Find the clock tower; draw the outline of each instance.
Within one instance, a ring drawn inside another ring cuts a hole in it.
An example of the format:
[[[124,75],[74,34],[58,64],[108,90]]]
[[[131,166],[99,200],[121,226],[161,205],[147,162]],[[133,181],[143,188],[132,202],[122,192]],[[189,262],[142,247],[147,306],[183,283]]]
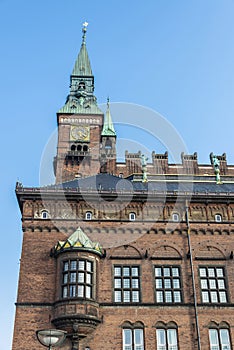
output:
[[[103,112],[99,109],[94,92],[94,79],[88,54],[86,47],[86,39],[87,23],[84,23],[83,30],[82,45],[74,66],[70,79],[70,91],[65,104],[57,113],[58,133],[58,137],[57,154],[54,160],[54,169],[57,183],[65,182],[73,179],[76,177],[84,177],[94,175],[100,172],[100,163],[101,157],[103,163],[103,158],[100,153],[102,133],[104,125],[104,117]]]

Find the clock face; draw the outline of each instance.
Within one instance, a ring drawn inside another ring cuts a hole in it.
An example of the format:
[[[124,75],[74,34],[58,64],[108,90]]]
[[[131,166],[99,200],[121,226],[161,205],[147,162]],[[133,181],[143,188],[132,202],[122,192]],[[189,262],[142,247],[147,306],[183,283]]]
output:
[[[70,140],[73,141],[85,141],[85,142],[89,141],[90,135],[90,133],[89,126],[71,126],[70,133]]]

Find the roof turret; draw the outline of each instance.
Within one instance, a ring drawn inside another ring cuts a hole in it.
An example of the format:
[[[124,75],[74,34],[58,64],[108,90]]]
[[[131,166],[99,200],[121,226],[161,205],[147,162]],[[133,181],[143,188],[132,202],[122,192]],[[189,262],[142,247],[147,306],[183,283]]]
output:
[[[107,100],[107,108],[104,123],[102,133],[101,135],[104,136],[112,136],[116,137],[116,134],[112,120],[111,114],[110,112],[109,97]]]

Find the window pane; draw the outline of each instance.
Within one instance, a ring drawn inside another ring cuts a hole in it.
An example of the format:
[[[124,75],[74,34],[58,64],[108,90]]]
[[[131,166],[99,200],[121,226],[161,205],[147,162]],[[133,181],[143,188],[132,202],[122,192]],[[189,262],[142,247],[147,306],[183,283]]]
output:
[[[67,273],[63,275],[63,282],[64,284],[68,283],[68,274]]]
[[[211,302],[215,302],[214,303],[218,302],[217,292],[216,291],[214,292],[209,293],[211,294]]]
[[[115,267],[114,270],[114,275],[117,276],[121,276],[121,267]]]
[[[128,267],[124,267],[123,270],[123,276],[130,276],[130,268]]]
[[[126,277],[123,281],[123,288],[130,288],[130,279],[126,279]]]
[[[221,289],[225,289],[225,281],[223,279],[219,279],[221,280],[218,280],[218,288]]]
[[[202,292],[202,300],[205,304],[205,302],[209,302],[209,297],[208,292]]]
[[[130,302],[130,292],[128,291],[124,291],[124,300],[122,301],[126,302]]]
[[[206,269],[205,268],[200,268],[199,270],[201,278],[202,277],[206,277]]]
[[[66,298],[68,295],[68,291],[67,287],[63,287],[62,294],[63,298]]]
[[[92,272],[92,267],[91,269],[92,265],[91,262],[87,261],[86,265],[87,271]]]
[[[179,291],[175,291],[174,294],[174,302],[181,302],[181,293]]]
[[[122,301],[121,298],[121,291],[115,291],[115,302],[121,302]]]
[[[76,285],[71,285],[69,290],[70,296],[71,297],[75,297],[76,295]]]
[[[209,268],[208,271],[208,276],[211,277],[215,277],[215,272],[214,268]]]
[[[167,337],[168,341],[169,349],[171,348],[172,349],[177,349],[177,336],[176,329],[168,329],[167,332]]]
[[[78,286],[78,297],[84,297],[84,286],[82,285],[80,286]]]
[[[217,346],[218,348],[218,333],[216,329],[210,329],[209,332],[209,336],[211,348],[213,346]]]
[[[173,279],[173,288],[178,289],[176,288],[180,288],[180,280],[178,279]]]
[[[216,280],[214,279],[210,279],[209,282],[210,289],[216,289]]]
[[[220,337],[222,346],[222,350],[227,350],[231,349],[230,344],[229,332],[228,329],[220,329]]]
[[[172,295],[171,291],[166,291],[165,294],[165,302],[172,302]]]
[[[217,277],[223,277],[224,276],[223,271],[223,269],[221,268],[217,268],[216,273],[217,271]]]
[[[90,286],[86,286],[86,298],[91,298],[91,287]]]
[[[164,329],[158,329],[156,330],[157,340],[157,349],[163,349],[162,345],[163,346],[166,346],[166,342],[165,331]],[[166,350],[166,347],[165,348]]]
[[[121,288],[121,279],[115,279],[115,283],[114,281],[115,285],[115,288]]]
[[[72,270],[76,270],[77,266],[77,261],[76,260],[72,260],[70,263],[70,269]]]
[[[84,283],[84,273],[78,273],[78,282],[80,283]]]
[[[137,279],[132,279],[132,288],[139,288],[139,280]]]
[[[141,350],[141,349],[143,350],[143,329],[135,329],[134,331],[134,335],[135,349],[137,350]]]
[[[164,281],[164,285],[165,289],[171,289],[171,280],[169,279],[165,279]]]
[[[155,276],[162,276],[161,269],[162,268],[157,268],[159,267],[155,268]]]
[[[208,287],[207,280],[205,279],[201,279],[201,288],[204,289],[208,289]]]
[[[139,292],[137,291],[133,291],[132,294],[132,301],[135,302],[139,302]]]
[[[76,273],[71,273],[70,276],[70,282],[72,283],[76,282]]]
[[[84,270],[85,268],[85,261],[80,260],[79,263],[79,270]]]
[[[172,268],[172,276],[179,276],[179,269],[177,268]]]
[[[161,291],[157,291],[156,294],[156,298],[157,302],[163,302],[163,292]]]
[[[164,277],[165,276],[170,276],[170,269],[168,268],[163,268]]]
[[[138,276],[139,272],[138,274],[138,267],[133,267],[132,270],[132,276]]]
[[[219,292],[220,302],[223,302],[221,303],[225,302],[224,303],[227,302],[226,292]]]
[[[92,280],[91,276],[92,277],[93,276],[89,273],[87,273],[86,276],[86,282],[87,284],[91,284]]]
[[[129,345],[133,344],[132,343],[132,331],[129,329],[124,329],[123,332],[124,342],[124,346]]]
[[[64,262],[64,266],[63,270],[66,271],[68,271],[68,265],[69,267],[68,262]]]
[[[156,279],[156,288],[162,288],[162,279]]]

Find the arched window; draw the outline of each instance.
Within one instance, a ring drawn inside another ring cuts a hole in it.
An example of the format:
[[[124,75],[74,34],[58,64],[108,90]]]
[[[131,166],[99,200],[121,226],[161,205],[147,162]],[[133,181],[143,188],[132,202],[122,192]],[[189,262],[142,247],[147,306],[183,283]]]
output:
[[[144,327],[142,323],[140,322],[136,322],[133,324],[129,322],[125,322],[122,326],[122,332],[123,350],[144,350]]]
[[[215,221],[218,222],[222,222],[222,215],[220,214],[215,214]]]
[[[158,322],[156,325],[156,330],[157,346],[157,350],[178,350],[178,343],[177,330],[177,326],[174,322],[170,322],[167,324],[162,323],[164,322]]]
[[[80,151],[78,152],[82,151],[82,146],[80,145],[77,146],[77,151]]]
[[[83,146],[83,151],[86,152],[88,151],[88,146],[86,145]]]
[[[71,146],[71,151],[75,151],[76,150],[76,146],[74,145]]]
[[[108,138],[105,143],[105,149],[111,149],[112,147],[112,143],[110,139]]]
[[[175,222],[179,222],[179,214],[177,213],[173,213],[172,216],[172,221]]]
[[[229,327],[226,322],[222,322],[219,324],[214,323],[216,322],[211,322],[209,326],[209,334],[210,350],[215,350],[220,349],[231,350],[231,343],[230,338]]]
[[[85,219],[87,220],[91,220],[92,218],[92,212],[88,211],[87,211],[85,215]]]
[[[41,213],[41,218],[44,219],[48,219],[49,217],[48,211],[44,210],[42,210]]]
[[[135,221],[136,219],[136,214],[134,212],[130,212],[132,213],[129,213],[129,220],[131,221]]]

